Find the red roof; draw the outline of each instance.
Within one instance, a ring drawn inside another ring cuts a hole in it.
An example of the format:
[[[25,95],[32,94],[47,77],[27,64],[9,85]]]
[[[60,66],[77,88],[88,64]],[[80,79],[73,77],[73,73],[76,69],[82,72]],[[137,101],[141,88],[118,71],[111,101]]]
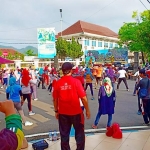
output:
[[[5,52],[9,53],[14,54],[17,52],[17,53],[22,54],[17,51],[13,49],[9,48],[0,48],[0,50],[2,53]]]
[[[97,25],[90,23],[89,23],[82,21],[79,20],[79,21],[69,27],[62,32],[62,37],[64,35],[68,35],[73,34],[86,32],[87,33],[95,34],[105,36],[112,37],[116,37],[117,39],[118,35],[118,34],[109,29],[109,28]],[[61,31],[59,34],[58,32],[58,38],[61,34]]]

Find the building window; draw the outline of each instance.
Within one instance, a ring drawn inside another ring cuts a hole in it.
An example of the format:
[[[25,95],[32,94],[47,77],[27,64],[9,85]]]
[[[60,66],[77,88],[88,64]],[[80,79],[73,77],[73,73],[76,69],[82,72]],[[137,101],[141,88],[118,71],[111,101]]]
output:
[[[113,48],[113,43],[110,43],[109,46],[109,48]]]
[[[96,40],[92,41],[92,46],[95,46],[96,48],[96,41],[94,41]]]
[[[108,43],[106,42],[104,42],[104,47],[108,47]]]
[[[102,42],[98,42],[98,47],[102,47]]]
[[[85,40],[85,46],[89,46],[89,40]]]

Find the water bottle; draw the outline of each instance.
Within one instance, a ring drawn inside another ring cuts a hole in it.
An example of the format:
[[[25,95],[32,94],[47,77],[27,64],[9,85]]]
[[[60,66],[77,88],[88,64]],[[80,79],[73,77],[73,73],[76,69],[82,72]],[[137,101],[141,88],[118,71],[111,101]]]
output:
[[[54,130],[53,137],[53,141],[56,141],[57,139],[57,134],[56,130]]]
[[[49,131],[49,141],[52,141],[52,131]]]
[[[60,138],[60,132],[58,130],[57,135],[57,140],[61,139]]]

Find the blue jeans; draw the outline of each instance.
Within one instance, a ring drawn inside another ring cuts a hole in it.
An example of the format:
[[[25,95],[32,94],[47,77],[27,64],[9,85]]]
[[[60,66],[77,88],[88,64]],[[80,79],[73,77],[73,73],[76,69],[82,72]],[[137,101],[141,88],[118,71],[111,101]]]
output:
[[[3,78],[3,85],[6,85],[7,87],[8,82],[8,78]]]
[[[98,111],[94,124],[95,125],[97,126],[99,121],[102,114],[99,112]],[[112,118],[112,114],[108,114],[108,118],[107,127],[110,127],[111,126]]]

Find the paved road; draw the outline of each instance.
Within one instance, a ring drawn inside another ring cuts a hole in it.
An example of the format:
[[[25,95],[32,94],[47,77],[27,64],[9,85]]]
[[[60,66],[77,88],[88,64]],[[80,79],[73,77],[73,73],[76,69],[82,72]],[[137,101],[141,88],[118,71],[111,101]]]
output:
[[[28,120],[33,122],[34,124],[33,126],[27,127],[23,127],[24,131],[26,135],[40,133],[48,132],[50,130],[54,130],[54,129],[58,130],[58,125],[57,121],[54,116],[54,114],[51,95],[48,95],[48,91],[46,90],[38,89],[38,96],[39,100],[37,101],[33,101],[33,111],[37,114],[33,116],[28,115],[27,103],[24,104],[23,108],[26,116]],[[128,80],[128,82],[130,90],[129,92],[125,90],[125,88],[124,83],[121,83],[120,90],[116,91],[117,93],[117,98],[115,110],[115,114],[113,116],[113,122],[118,122],[122,127],[135,126],[141,126],[143,122],[143,119],[141,115],[140,116],[136,114],[137,112],[137,98],[136,96],[132,96],[132,93],[135,81]],[[89,88],[87,91],[87,95],[89,99],[89,104],[91,112],[91,119],[87,120],[85,120],[85,129],[91,129],[91,126],[95,118],[95,116],[97,112],[98,107],[97,96],[98,90],[94,88],[94,92],[95,100],[90,100],[90,97],[91,99]],[[106,125],[107,120],[107,116],[102,116],[98,126],[100,128],[104,128]],[[0,115],[0,129],[4,128],[5,126],[4,120],[4,116],[1,112]],[[1,94],[0,95],[0,101],[5,99],[5,94],[3,93]]]

